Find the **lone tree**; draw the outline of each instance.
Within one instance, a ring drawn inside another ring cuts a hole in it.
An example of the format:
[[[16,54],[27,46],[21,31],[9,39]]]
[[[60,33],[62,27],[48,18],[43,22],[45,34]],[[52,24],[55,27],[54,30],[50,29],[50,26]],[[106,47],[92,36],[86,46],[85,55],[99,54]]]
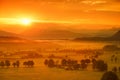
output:
[[[111,71],[107,71],[109,72],[104,73],[101,79],[102,80],[119,80],[117,75],[113,72]]]
[[[81,62],[81,67],[82,69],[86,69],[88,66],[88,64],[86,60],[83,59],[79,62]]]
[[[30,60],[32,61],[26,61],[22,64],[26,67],[33,67],[35,63],[33,62],[35,61]]]
[[[10,61],[8,60],[5,61],[5,66],[9,67],[10,65]]]
[[[20,61],[16,61],[16,66],[19,67],[20,65]]]
[[[12,64],[14,68],[16,67],[16,63],[15,62],[13,63]]]
[[[118,69],[120,73],[120,66]]]
[[[30,60],[32,61],[28,61],[27,63],[28,67],[33,67],[34,65],[34,61]]]
[[[117,72],[117,67],[115,67],[117,66],[113,67],[112,71],[115,72]]]
[[[67,60],[66,59],[62,59],[61,64],[62,66],[66,66],[67,64]]]
[[[5,63],[2,61],[1,60],[0,65],[2,68],[5,66]]]
[[[55,63],[53,59],[50,59],[48,63],[48,67],[52,68],[55,67]]]
[[[26,62],[23,62],[23,64],[26,68],[28,66],[28,62],[24,61]]]
[[[88,64],[91,62],[90,59],[85,59],[85,63]]]
[[[45,59],[44,64],[47,65],[48,65],[48,61],[49,60]]]
[[[103,60],[100,60],[96,61],[93,65],[94,69],[97,69],[99,71],[107,71],[108,67],[107,62],[106,64]]]
[[[15,69],[15,67],[19,68],[20,64],[20,63],[21,62],[17,61],[12,64]]]

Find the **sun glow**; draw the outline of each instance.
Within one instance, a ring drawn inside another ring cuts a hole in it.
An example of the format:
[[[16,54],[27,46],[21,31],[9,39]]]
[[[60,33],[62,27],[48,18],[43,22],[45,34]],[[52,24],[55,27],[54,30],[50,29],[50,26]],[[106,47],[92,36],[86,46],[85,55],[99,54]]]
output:
[[[33,22],[32,21],[31,19],[23,18],[24,19],[20,19],[20,23],[24,25],[29,25]]]
[[[9,24],[16,24],[23,25],[27,26],[33,24],[31,23],[35,21],[34,20],[27,18],[0,18],[0,23]]]

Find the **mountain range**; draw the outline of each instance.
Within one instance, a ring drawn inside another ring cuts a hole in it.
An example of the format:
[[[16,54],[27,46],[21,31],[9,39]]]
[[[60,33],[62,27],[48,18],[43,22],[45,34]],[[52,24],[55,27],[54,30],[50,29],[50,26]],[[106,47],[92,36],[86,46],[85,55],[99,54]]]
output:
[[[38,39],[36,40],[41,39],[71,39],[77,37],[81,36],[80,35],[79,33],[72,32],[67,30],[53,29],[38,29],[36,30],[33,28],[29,30],[24,33],[22,33],[24,37],[35,39]],[[81,33],[81,35],[82,35],[82,34]]]
[[[82,40],[97,41],[95,40],[99,41],[97,40],[103,41],[118,40],[120,40],[119,38],[120,34],[120,31],[119,31],[116,33],[114,32],[118,30],[110,29],[94,30],[90,29],[92,30],[86,29],[76,29],[79,27],[75,26],[71,26],[71,27],[68,25],[53,24],[51,23],[42,23],[40,24],[35,24],[34,26],[30,27],[29,27],[21,33],[19,34],[17,34],[13,33],[2,30],[0,30],[0,41],[4,40],[8,41],[6,40],[12,40],[12,39],[17,41],[18,40],[28,40],[26,39],[33,40],[42,40],[40,39],[45,40],[72,40],[70,39],[74,40],[72,39],[77,40]],[[91,26],[93,25],[89,25],[89,27]],[[92,26],[96,26],[98,25],[94,25]],[[105,26],[104,24],[103,26]]]
[[[112,35],[107,37],[98,37],[100,36],[94,37],[82,37],[76,38],[73,40],[80,41],[120,41],[120,30],[118,31]]]
[[[93,24],[89,25],[85,24],[77,25],[72,25],[52,23],[40,23],[42,24],[38,23],[40,24],[36,24],[31,27],[30,27],[20,34],[27,38],[34,39],[50,39],[48,40],[53,39],[73,39],[79,37],[86,37],[101,36],[99,37],[103,36],[101,37],[106,36],[110,36],[117,30],[111,29],[112,30],[106,29],[107,27],[112,27],[114,26],[106,25],[91,25]],[[105,27],[105,28],[105,29],[96,29],[98,30],[94,29],[86,29],[88,26],[89,28],[92,27],[92,28],[95,27],[103,27],[101,28]]]
[[[0,31],[0,43],[13,43],[20,42],[18,43],[23,42],[29,41],[28,40],[20,37],[20,35],[13,33],[1,30]]]
[[[56,40],[57,38],[57,40],[60,39],[60,40],[63,39],[71,39],[81,36],[85,36],[85,34],[83,33],[81,33],[73,31],[68,27],[64,27],[64,25],[47,23],[45,24],[37,24],[33,27],[31,27],[20,34],[27,38],[35,39],[39,40],[40,39],[47,39],[51,40],[52,39]]]

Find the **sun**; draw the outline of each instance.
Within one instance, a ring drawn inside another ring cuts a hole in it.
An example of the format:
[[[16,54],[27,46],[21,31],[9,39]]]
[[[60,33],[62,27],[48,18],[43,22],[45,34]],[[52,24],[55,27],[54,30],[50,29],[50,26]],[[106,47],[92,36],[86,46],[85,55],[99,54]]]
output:
[[[22,18],[21,20],[20,18],[20,23],[23,25],[30,25],[32,23],[31,19],[26,18]]]

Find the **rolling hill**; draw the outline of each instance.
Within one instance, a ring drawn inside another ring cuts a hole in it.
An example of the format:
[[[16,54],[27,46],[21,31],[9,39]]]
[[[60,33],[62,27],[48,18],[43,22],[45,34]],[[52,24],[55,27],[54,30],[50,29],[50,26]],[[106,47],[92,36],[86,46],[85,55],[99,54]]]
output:
[[[34,27],[32,27],[20,34],[23,35],[25,37],[32,39],[38,39],[36,40],[41,39],[47,39],[51,40],[52,38],[52,40],[65,39],[72,39],[81,35],[85,35],[83,34],[77,33],[70,31],[68,30],[70,29],[65,29],[61,28],[61,25],[58,25],[54,24],[56,25],[52,24],[42,24],[38,25]]]
[[[116,32],[111,36],[109,37],[99,37],[101,36],[93,37],[82,37],[76,38],[73,40],[80,41],[120,41],[120,30]]]
[[[120,30],[118,31],[111,36],[111,39],[114,40],[119,40],[120,42]]]
[[[0,31],[0,43],[11,43],[15,42],[13,43],[18,42],[26,42],[27,40],[20,37],[18,36],[21,36],[10,32],[9,32],[1,30]]]
[[[112,29],[109,30],[108,27],[112,27],[111,28],[115,26],[111,25],[113,26],[107,25],[96,25],[98,24],[94,25],[94,24],[89,25],[85,24],[87,25],[83,24],[74,25],[70,24],[72,25],[67,24],[51,23],[36,23],[34,24],[23,32],[20,34],[27,38],[34,39],[70,39],[85,37],[95,37],[93,36],[104,37],[111,36],[114,32],[114,30]],[[88,29],[91,27],[96,27],[101,29]]]

